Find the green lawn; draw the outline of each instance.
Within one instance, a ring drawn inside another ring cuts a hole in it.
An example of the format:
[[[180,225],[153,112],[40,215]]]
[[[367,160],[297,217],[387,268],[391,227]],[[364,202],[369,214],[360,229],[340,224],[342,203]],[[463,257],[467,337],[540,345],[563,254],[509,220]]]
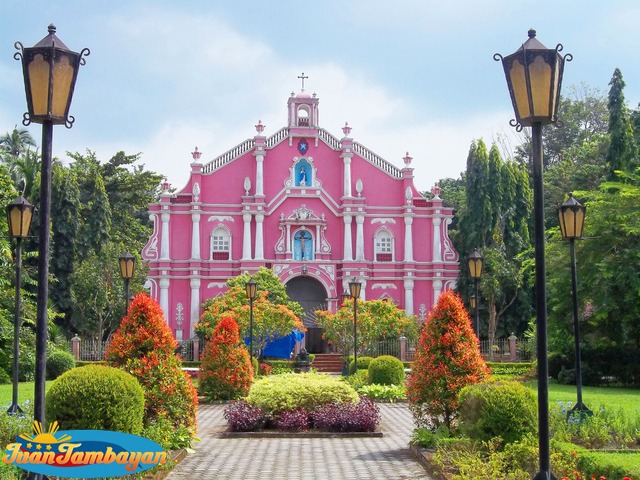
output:
[[[583,402],[587,407],[593,411],[603,406],[609,409],[614,408],[621,408],[626,412],[630,414],[636,414],[640,406],[640,389],[608,387],[587,387],[582,388],[583,398]],[[549,403],[552,405],[558,402],[573,402],[575,405],[577,398],[577,391],[575,385],[560,385],[554,382],[549,384]],[[524,384],[537,391],[537,381],[531,381]]]
[[[19,382],[18,400],[21,405],[25,400],[34,398],[34,382]],[[0,408],[4,408],[5,404],[8,407],[11,405],[13,388],[12,384],[0,384]],[[45,387],[47,391],[52,382],[47,380]]]

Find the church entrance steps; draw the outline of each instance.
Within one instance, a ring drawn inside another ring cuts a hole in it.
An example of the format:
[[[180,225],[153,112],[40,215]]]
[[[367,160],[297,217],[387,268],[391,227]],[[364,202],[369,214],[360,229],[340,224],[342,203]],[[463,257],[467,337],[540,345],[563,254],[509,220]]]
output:
[[[319,372],[328,373],[341,373],[343,369],[343,359],[342,354],[336,353],[330,354],[315,354],[315,358],[312,367]]]

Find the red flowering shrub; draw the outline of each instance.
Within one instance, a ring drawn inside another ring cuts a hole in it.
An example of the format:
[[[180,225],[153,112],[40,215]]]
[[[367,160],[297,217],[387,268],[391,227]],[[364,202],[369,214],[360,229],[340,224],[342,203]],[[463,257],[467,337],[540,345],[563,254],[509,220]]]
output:
[[[262,375],[270,375],[272,372],[272,366],[267,363],[263,363],[265,362],[259,364],[259,373]]]
[[[175,427],[183,426],[193,429],[195,434],[197,399],[197,392],[190,378],[181,368],[181,359],[174,352],[177,345],[164,319],[162,308],[146,294],[138,294],[132,300],[128,313],[123,319],[106,351],[106,360],[109,365],[119,367],[135,376],[144,389],[145,397],[145,426],[150,424],[159,417],[164,417]]]
[[[213,400],[228,400],[242,397],[247,395],[253,379],[253,368],[247,350],[240,344],[239,329],[238,325],[233,318],[228,316],[221,319],[214,328],[210,341],[206,345],[201,360],[201,365],[199,375],[199,389],[202,394]]]
[[[431,312],[421,332],[412,367],[412,372],[407,384],[407,395],[414,418],[418,427],[436,427],[443,424],[449,427],[457,415],[458,409],[457,397],[461,389],[467,385],[479,382],[489,375],[489,370],[480,354],[478,340],[471,326],[471,321],[458,295],[448,290],[441,295],[436,306]]]

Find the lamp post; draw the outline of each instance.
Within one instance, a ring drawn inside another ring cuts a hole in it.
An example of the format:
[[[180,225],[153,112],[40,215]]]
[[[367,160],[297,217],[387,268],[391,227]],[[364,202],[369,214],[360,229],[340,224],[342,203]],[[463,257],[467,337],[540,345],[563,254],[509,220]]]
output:
[[[354,373],[358,372],[357,371],[357,301],[359,297],[361,292],[361,288],[362,284],[354,279],[349,283],[350,296],[353,298],[353,308],[354,324],[353,328],[354,344]]]
[[[36,358],[34,400],[34,419],[44,424],[44,412],[47,329],[47,311],[49,264],[49,243],[53,125],[63,124],[70,129],[75,117],[68,115],[79,67],[85,64],[85,56],[91,52],[86,48],[79,53],[73,52],[55,35],[56,27],[49,24],[48,35],[32,47],[26,48],[19,42],[15,43],[16,52],[14,58],[21,61],[23,72],[28,111],[23,116],[23,125],[27,126],[33,122],[42,124],[42,150],[39,231],[37,309],[36,318]]]
[[[253,302],[256,297],[257,291],[257,282],[253,278],[249,278],[251,279],[246,283],[246,294],[249,300],[250,310],[250,331],[249,335],[250,345],[249,351],[251,360],[253,357]]]
[[[559,221],[561,232],[563,238],[569,240],[572,288],[572,302],[575,350],[575,368],[577,392],[577,404],[568,412],[567,418],[576,413],[580,418],[593,413],[583,404],[582,397],[582,382],[581,365],[580,342],[578,310],[577,277],[575,245],[575,238],[582,238],[586,207],[581,204],[574,198],[572,193],[569,193],[569,198],[561,206],[558,210]]]
[[[474,304],[473,306],[474,310],[475,328],[478,338],[480,338],[479,321],[479,310],[478,306],[479,300],[479,280],[482,276],[483,264],[483,258],[476,248],[468,259],[468,268],[470,276],[474,281]]]
[[[16,239],[16,250],[15,261],[16,277],[15,300],[14,330],[13,347],[13,387],[12,402],[7,412],[10,415],[19,414],[24,413],[18,404],[19,351],[19,336],[21,321],[20,322],[21,299],[20,293],[21,285],[21,271],[22,239],[28,237],[34,208],[24,197],[21,196],[6,206],[9,236]]]
[[[134,275],[135,261],[135,257],[130,253],[126,250],[119,258],[119,264],[121,276],[123,278],[125,287],[125,315],[128,311],[129,305],[129,291],[130,281]]]
[[[538,378],[539,462],[540,471],[535,475],[534,480],[546,480],[555,479],[550,468],[548,392],[547,312],[545,264],[544,197],[542,171],[543,167],[542,134],[542,126],[557,122],[557,112],[565,59],[571,61],[572,55],[561,56],[562,45],[558,44],[555,49],[548,49],[536,39],[536,32],[532,28],[528,33],[528,40],[514,53],[505,57],[499,54],[494,54],[494,60],[502,62],[516,118],[509,123],[519,131],[524,127],[532,127],[532,164],[534,195],[534,238],[535,262],[537,350],[538,362],[537,374]]]

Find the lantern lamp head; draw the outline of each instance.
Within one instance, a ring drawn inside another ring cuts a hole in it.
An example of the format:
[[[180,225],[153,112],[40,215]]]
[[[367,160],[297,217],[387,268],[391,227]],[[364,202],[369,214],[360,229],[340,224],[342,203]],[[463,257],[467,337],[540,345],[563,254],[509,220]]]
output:
[[[85,64],[84,56],[89,55],[90,51],[86,48],[79,53],[71,51],[56,35],[56,28],[52,23],[48,28],[48,35],[34,46],[25,48],[20,41],[15,43],[15,48],[19,51],[14,54],[14,58],[22,63],[28,113],[24,113],[23,124],[26,126],[32,123],[39,123],[64,124],[69,128],[73,125],[74,118],[68,114],[73,95],[79,67]]]
[[[21,196],[9,203],[6,208],[10,239],[28,237],[35,205],[30,204],[27,199]]]

